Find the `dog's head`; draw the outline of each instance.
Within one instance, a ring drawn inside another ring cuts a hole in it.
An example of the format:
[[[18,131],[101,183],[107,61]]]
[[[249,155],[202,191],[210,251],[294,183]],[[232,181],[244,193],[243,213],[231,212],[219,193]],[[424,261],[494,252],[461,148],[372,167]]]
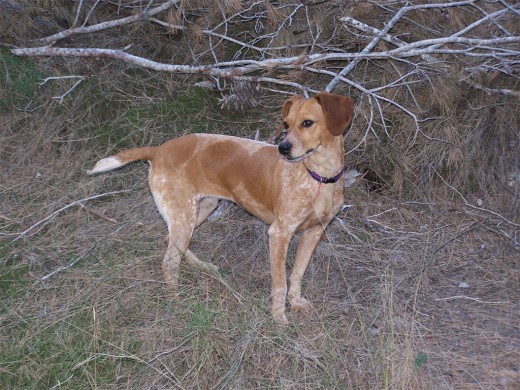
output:
[[[321,145],[327,145],[334,137],[341,136],[350,123],[353,115],[353,101],[348,97],[322,92],[309,99],[304,98],[298,95],[294,95],[284,103],[282,111],[282,125],[275,137],[281,139],[278,149],[284,159],[291,162],[300,161],[309,156]]]

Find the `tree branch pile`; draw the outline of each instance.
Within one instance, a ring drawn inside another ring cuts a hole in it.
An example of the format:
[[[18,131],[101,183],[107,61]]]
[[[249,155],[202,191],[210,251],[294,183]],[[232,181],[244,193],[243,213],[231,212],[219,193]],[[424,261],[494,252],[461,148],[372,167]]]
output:
[[[407,5],[391,10],[368,3],[366,8],[393,16],[385,21],[382,29],[367,24],[349,15],[349,11],[355,11],[355,6],[345,10],[334,2],[297,2],[275,3],[264,1],[239,2],[217,1],[212,5],[221,12],[220,19],[210,14],[218,11],[208,8],[195,10],[188,8],[181,0],[168,0],[154,7],[151,1],[146,7],[126,6],[134,13],[130,16],[117,18],[89,25],[90,18],[103,1],[89,2],[91,7],[81,25],[77,26],[83,2],[79,3],[72,26],[50,35],[32,40],[39,47],[23,47],[11,49],[14,54],[22,56],[64,56],[109,58],[157,71],[201,75],[229,81],[242,80],[283,85],[299,89],[305,93],[325,89],[332,92],[339,83],[345,83],[376,98],[378,91],[393,84],[367,89],[359,82],[345,78],[361,61],[380,60],[410,62],[420,68],[422,60],[429,64],[442,64],[450,55],[478,58],[507,74],[520,55],[520,37],[504,25],[520,22],[520,7],[498,2],[493,11],[487,11],[478,6],[479,2],[475,0],[429,4]],[[64,40],[82,34],[91,34],[139,23],[143,25],[153,23],[176,35],[196,33],[205,41],[204,50],[194,53],[191,65],[167,63],[133,54],[132,48],[58,47]],[[472,22],[453,32],[432,31],[428,38],[408,42],[390,33],[399,23],[406,24],[417,15],[428,16],[432,13],[446,14],[452,8],[463,14],[471,14]],[[324,75],[332,79],[325,86],[295,81],[287,82],[287,72],[293,70]],[[361,44],[362,50],[355,50],[350,42],[369,38],[368,44]],[[477,32],[479,27],[495,27],[487,30],[487,37]],[[391,44],[387,49],[377,49],[381,40]],[[496,93],[516,94],[512,91],[496,89]],[[295,42],[282,42],[292,33]],[[358,30],[362,35],[349,33],[350,29]],[[347,63],[339,72],[338,64]],[[251,30],[236,29],[244,25]],[[225,51],[220,48],[229,44]],[[344,42],[335,42],[345,37]]]

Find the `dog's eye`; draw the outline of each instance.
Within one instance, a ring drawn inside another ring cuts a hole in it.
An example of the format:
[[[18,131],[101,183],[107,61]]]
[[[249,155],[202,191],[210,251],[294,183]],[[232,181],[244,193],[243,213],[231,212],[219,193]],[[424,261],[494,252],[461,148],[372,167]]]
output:
[[[284,129],[288,129],[289,127],[289,126],[287,122],[283,122],[283,125]]]
[[[314,123],[314,121],[310,120],[304,120],[302,124],[302,128],[303,127],[307,128],[313,125]]]

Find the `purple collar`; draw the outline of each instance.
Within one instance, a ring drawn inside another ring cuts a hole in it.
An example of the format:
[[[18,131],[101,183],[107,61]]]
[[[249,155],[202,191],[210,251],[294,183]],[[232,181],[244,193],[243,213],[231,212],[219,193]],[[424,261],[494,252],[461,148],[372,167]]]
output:
[[[345,171],[345,167],[343,166],[341,170],[336,176],[328,178],[320,176],[320,175],[306,167],[306,168],[309,173],[311,177],[320,183],[328,184],[335,183],[342,177]]]

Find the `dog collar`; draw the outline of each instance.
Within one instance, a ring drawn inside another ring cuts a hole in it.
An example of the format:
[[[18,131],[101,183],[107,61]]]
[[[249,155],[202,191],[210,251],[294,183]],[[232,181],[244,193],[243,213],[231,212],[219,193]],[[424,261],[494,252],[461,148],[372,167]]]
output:
[[[307,170],[311,177],[320,183],[325,184],[330,184],[335,183],[341,178],[345,171],[345,167],[343,166],[341,170],[336,176],[328,178],[320,176],[320,175],[306,167]]]

